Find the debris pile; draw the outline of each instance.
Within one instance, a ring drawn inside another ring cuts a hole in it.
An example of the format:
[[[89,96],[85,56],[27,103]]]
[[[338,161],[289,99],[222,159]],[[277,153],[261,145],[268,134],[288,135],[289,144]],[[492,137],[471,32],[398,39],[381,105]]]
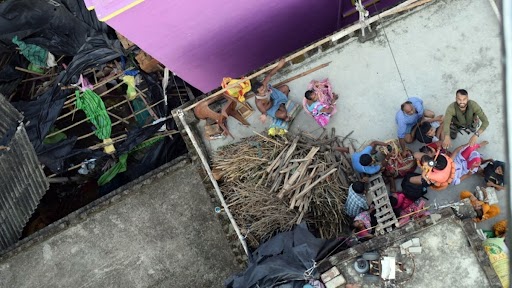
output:
[[[358,178],[353,171],[347,156],[336,151],[334,147],[341,147],[343,141],[334,135],[333,129],[331,138],[324,134],[317,139],[304,134],[270,139],[260,135],[246,138],[235,144],[224,146],[213,155],[213,173],[222,179],[220,187],[233,215],[243,234],[247,235],[248,244],[255,247],[278,232],[291,230],[294,225],[304,221],[317,229],[320,237],[325,239],[336,237],[349,222],[342,213],[350,184]]]
[[[28,11],[22,16],[2,20],[4,33],[0,33],[0,97],[5,97],[23,116],[23,124],[48,181],[51,185],[27,226],[26,235],[56,220],[186,152],[186,147],[169,112],[173,109],[194,98],[192,90],[185,82],[163,68],[159,62],[123,36],[116,33],[104,23],[97,20],[95,15],[85,8],[83,1],[63,1],[52,3],[22,0],[0,2],[0,12],[5,15],[18,11]],[[0,153],[10,153],[7,146]],[[17,127],[6,127],[14,132]]]

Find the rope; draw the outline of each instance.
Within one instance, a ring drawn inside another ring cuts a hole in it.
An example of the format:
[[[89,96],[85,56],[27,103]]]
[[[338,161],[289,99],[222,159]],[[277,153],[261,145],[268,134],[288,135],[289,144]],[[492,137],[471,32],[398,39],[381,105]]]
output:
[[[384,25],[382,25],[382,29],[387,43],[391,53],[395,66],[399,76],[405,93],[408,99],[409,97],[407,90],[405,86],[404,81],[397,63],[396,58],[395,56],[389,40],[387,34],[385,30]],[[380,17],[381,11],[377,9],[375,2],[373,4],[376,11],[378,11],[378,18],[380,22],[382,18]]]
[[[382,29],[391,54],[398,74],[407,99],[409,98],[409,95],[405,85],[404,82],[401,72],[399,68],[391,45],[389,39],[385,30],[384,25],[382,25]],[[380,22],[381,20],[380,14],[383,12],[382,11],[377,9],[376,3],[374,2],[373,4],[375,9],[378,13],[378,18]],[[422,142],[426,145],[424,137],[422,133],[420,133],[420,137],[422,138]],[[420,129],[420,125],[418,123],[416,129]],[[424,117],[424,116],[425,115],[421,116]],[[418,133],[418,131],[415,132]]]

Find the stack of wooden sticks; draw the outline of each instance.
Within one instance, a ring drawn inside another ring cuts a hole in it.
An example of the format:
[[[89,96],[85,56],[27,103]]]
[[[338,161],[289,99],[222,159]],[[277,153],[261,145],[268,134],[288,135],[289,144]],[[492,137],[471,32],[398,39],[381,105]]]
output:
[[[337,237],[347,225],[347,220],[342,212],[350,183],[357,180],[357,176],[352,169],[348,155],[338,152],[334,148],[343,146],[343,141],[332,132],[330,137],[325,131],[318,139],[303,133],[296,135],[288,135],[288,138],[268,138],[260,135],[246,138],[235,144],[229,145],[216,152],[213,158],[213,171],[222,179],[220,187],[232,213],[251,246],[256,247],[262,242],[278,232],[291,230],[294,225],[305,221],[318,230],[319,235],[323,238]]]

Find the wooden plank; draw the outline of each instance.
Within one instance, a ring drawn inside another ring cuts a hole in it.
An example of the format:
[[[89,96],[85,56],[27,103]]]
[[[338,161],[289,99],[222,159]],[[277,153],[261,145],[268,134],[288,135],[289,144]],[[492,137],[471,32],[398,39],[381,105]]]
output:
[[[318,70],[328,66],[331,62],[330,60],[329,62],[325,63],[310,69],[306,71],[294,76],[280,82],[272,86],[274,87],[278,87],[283,85],[287,83],[302,77],[307,75]]]
[[[298,198],[303,196],[317,184],[324,180],[327,177],[336,171],[337,171],[337,168],[334,168],[321,177],[314,182],[303,190],[300,194],[297,195]]]

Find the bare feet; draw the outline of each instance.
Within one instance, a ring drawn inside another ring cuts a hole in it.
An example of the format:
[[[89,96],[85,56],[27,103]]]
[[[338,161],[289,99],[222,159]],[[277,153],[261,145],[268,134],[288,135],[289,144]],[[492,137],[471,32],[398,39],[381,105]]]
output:
[[[480,143],[479,144],[480,148],[482,148],[490,143],[488,142],[490,141],[485,140]]]

